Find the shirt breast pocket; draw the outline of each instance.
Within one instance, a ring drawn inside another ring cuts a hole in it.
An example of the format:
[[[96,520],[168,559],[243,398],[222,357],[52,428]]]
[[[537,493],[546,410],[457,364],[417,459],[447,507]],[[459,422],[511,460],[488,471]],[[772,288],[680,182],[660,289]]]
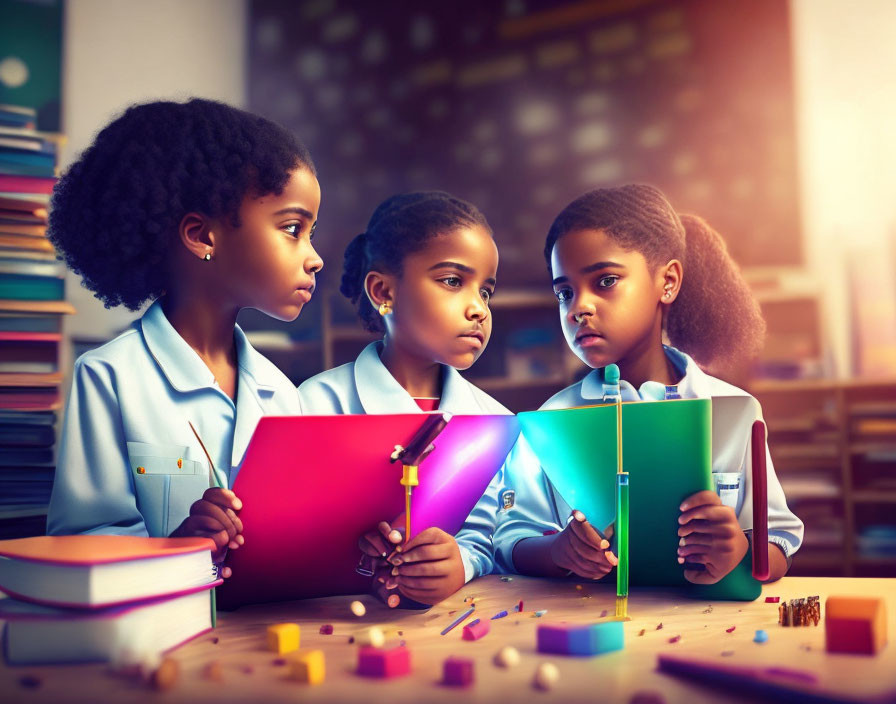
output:
[[[155,537],[167,537],[188,515],[191,504],[200,498],[209,485],[208,470],[202,463],[185,458],[189,448],[184,446],[128,442],[129,466],[134,479],[138,509],[143,517],[149,535]]]

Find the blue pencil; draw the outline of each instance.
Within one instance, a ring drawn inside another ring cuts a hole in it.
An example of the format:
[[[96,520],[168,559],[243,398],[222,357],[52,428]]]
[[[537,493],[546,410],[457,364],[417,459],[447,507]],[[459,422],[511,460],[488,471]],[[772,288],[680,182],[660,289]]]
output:
[[[451,624],[441,631],[441,635],[445,635],[467,618],[475,611],[475,604],[453,621]]]

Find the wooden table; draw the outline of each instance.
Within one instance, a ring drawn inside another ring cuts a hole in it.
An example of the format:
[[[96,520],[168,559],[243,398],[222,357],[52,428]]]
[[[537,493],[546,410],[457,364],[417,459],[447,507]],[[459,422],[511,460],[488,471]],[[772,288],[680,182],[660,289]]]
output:
[[[816,671],[824,686],[861,701],[886,691],[896,692],[896,643],[875,657],[826,654],[824,647],[824,599],[831,594],[881,596],[887,600],[888,636],[896,639],[896,581],[887,579],[787,578],[766,587],[757,602],[701,602],[658,590],[634,590],[630,600],[631,621],[625,624],[625,650],[592,658],[544,656],[535,651],[535,626],[548,621],[595,622],[613,616],[615,591],[612,584],[533,579],[516,576],[508,583],[493,575],[472,582],[454,596],[427,611],[392,611],[365,595],[366,615],[358,619],[349,611],[350,596],[248,607],[219,616],[218,628],[170,654],[182,667],[177,687],[161,694],[102,665],[0,668],[0,702],[279,702],[312,701],[429,702],[453,701],[548,702],[629,702],[636,692],[660,692],[667,702],[756,701],[751,696],[669,676],[656,670],[657,653],[675,652],[714,657],[731,664],[777,664]],[[413,673],[397,680],[373,680],[356,675],[357,647],[348,638],[373,624],[383,627],[391,645],[403,640],[412,651]],[[265,649],[265,626],[282,620],[300,623],[302,647],[325,650],[327,680],[315,688],[292,680],[277,655]],[[524,611],[549,610],[541,619],[524,613],[491,622],[492,632],[479,641],[462,641],[460,626],[444,637],[439,632],[466,608],[464,597],[476,596],[477,614],[485,619],[524,600]],[[785,628],[777,625],[777,604],[764,603],[764,596],[781,596],[781,600],[820,595],[823,619],[819,626]],[[443,660],[451,654],[475,659],[476,681],[472,687],[458,690],[440,684]],[[536,691],[531,684],[537,664],[552,661],[562,676],[551,692]],[[491,659],[504,644],[518,648],[521,663],[512,669],[496,668]],[[211,681],[201,674],[211,661],[219,662],[224,681]],[[764,645],[752,642],[757,629],[766,629],[770,638]],[[322,624],[333,624],[334,635],[319,634]],[[26,687],[21,680],[35,677],[39,686]]]

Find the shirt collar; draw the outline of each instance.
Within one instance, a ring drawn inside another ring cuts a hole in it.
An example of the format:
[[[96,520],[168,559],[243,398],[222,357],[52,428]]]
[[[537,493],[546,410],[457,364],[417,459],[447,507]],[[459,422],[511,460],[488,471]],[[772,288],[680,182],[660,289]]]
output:
[[[361,352],[354,365],[355,384],[364,412],[370,414],[395,413],[418,413],[422,411],[410,395],[397,381],[383,364],[380,357],[381,341],[371,343]],[[453,366],[441,365],[442,373],[442,392],[438,410],[457,414],[468,413],[478,407],[470,385]]]
[[[179,335],[165,315],[160,301],[156,300],[138,322],[150,353],[172,386],[181,393],[215,386],[215,379],[209,368],[190,345]],[[248,375],[259,390],[273,392],[278,382],[271,365],[252,347],[239,325],[233,330],[240,376]]]
[[[704,398],[713,395],[709,386],[709,378],[688,355],[675,348],[664,345],[664,352],[681,377],[678,387],[678,393],[683,398]],[[645,381],[637,390],[628,381],[620,380],[620,393],[624,401],[651,400],[663,400],[665,396],[665,385],[651,380]],[[604,396],[603,381],[604,368],[593,369],[582,381],[581,392],[583,398],[599,400]]]

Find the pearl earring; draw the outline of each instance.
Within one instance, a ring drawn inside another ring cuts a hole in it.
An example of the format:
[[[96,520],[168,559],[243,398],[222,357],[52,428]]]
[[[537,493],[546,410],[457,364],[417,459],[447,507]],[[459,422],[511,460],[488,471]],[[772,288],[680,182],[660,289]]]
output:
[[[210,252],[207,252],[204,257],[203,256],[204,261],[210,261],[212,257]]]
[[[392,308],[390,304],[386,302],[379,304],[378,311],[381,316],[386,316],[392,312]]]

